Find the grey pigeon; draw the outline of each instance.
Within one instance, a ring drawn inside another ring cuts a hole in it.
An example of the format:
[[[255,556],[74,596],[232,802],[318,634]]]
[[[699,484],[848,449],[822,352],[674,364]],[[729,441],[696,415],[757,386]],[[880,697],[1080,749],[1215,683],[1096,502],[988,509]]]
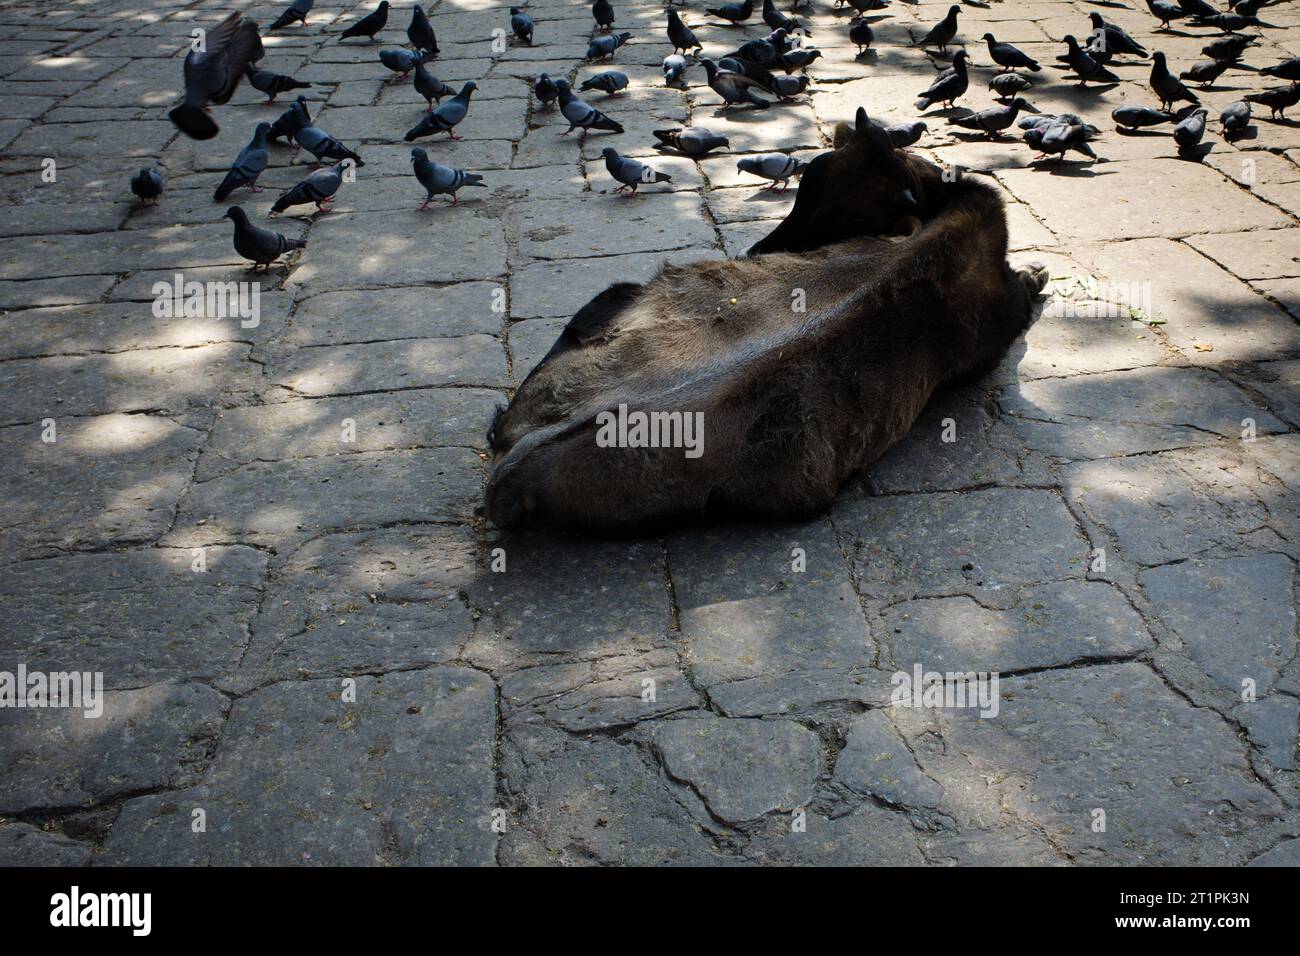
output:
[[[1078,86],[1084,87],[1088,81],[1108,83],[1119,82],[1119,77],[1107,69],[1090,53],[1080,48],[1076,38],[1071,35],[1066,35],[1063,40],[1067,45],[1067,52],[1063,58],[1070,68],[1080,79]]]
[[[967,129],[988,133],[995,138],[1000,138],[1002,131],[1008,129],[1015,121],[1020,110],[1029,106],[1024,99],[1017,97],[1007,106],[996,107],[976,112],[960,117],[950,117],[947,123]]]
[[[661,150],[670,148],[691,157],[697,157],[705,155],[714,149],[729,147],[728,137],[718,135],[705,128],[699,127],[685,127],[668,130],[653,130],[653,135],[661,141],[654,147]]]
[[[1194,18],[1205,17],[1211,17],[1217,15],[1220,11],[1205,0],[1177,0],[1178,6],[1189,16]]]
[[[1173,117],[1169,113],[1141,106],[1129,105],[1115,108],[1110,115],[1120,129],[1135,129],[1158,125],[1172,121]]]
[[[613,56],[616,50],[630,39],[632,34],[628,32],[593,37],[590,41],[584,58],[589,61]]]
[[[541,105],[545,108],[551,108],[558,98],[558,91],[556,83],[547,74],[543,73],[538,76],[534,83],[534,93]]]
[[[1235,12],[1244,16],[1255,16],[1262,7],[1276,1],[1274,0],[1239,0],[1236,2],[1229,0],[1229,5]]]
[[[342,183],[343,163],[316,170],[281,195],[272,206],[271,213],[276,214],[296,205],[316,204],[318,211],[325,211],[324,206],[330,204]]]
[[[776,10],[773,0],[763,0],[762,19],[771,29],[782,29],[791,34],[799,31],[810,36],[809,29],[796,19],[785,15]]]
[[[415,50],[425,53],[427,58],[436,57],[440,52],[437,42],[436,35],[431,24],[421,6],[417,4],[413,9],[411,22],[407,29],[407,36],[411,45]]]
[[[306,105],[306,98],[300,95],[296,99],[294,103],[271,124],[271,129],[268,135],[268,142],[277,142],[282,139],[287,139],[293,136],[297,129],[310,124],[310,117]]]
[[[940,51],[946,51],[947,44],[951,42],[956,35],[958,27],[958,16],[961,11],[960,5],[952,5],[949,9],[947,15],[924,36],[913,44],[919,46],[936,45]]]
[[[966,92],[968,87],[967,56],[965,50],[959,50],[953,59],[952,71],[940,74],[926,91],[922,93],[915,107],[923,110],[938,102],[944,102],[950,107],[954,106],[955,100]]]
[[[805,69],[813,62],[823,54],[820,50],[811,48],[796,48],[783,53],[779,58],[780,64],[788,75],[796,69]]]
[[[1230,139],[1241,135],[1246,132],[1251,116],[1251,108],[1250,103],[1243,101],[1236,101],[1223,109],[1220,118],[1224,139]]]
[[[1270,110],[1271,118],[1285,118],[1285,109],[1296,105],[1300,100],[1300,85],[1293,84],[1288,87],[1275,88],[1261,92],[1246,95],[1243,99],[1249,102],[1267,106]]]
[[[574,95],[567,80],[556,80],[556,86],[558,91],[561,114],[570,123],[569,128],[559,135],[566,136],[575,129],[581,129],[580,138],[585,138],[588,131],[592,129],[617,133],[624,133],[624,128],[618,123]]]
[[[266,139],[271,129],[271,123],[263,122],[258,124],[251,140],[239,153],[227,174],[214,192],[214,201],[222,201],[235,189],[245,185],[255,192],[260,191],[256,185],[256,181],[269,162],[269,152]]]
[[[229,101],[244,74],[245,67],[263,56],[263,46],[255,23],[236,12],[231,14],[204,35],[204,52],[188,51],[183,63],[184,101],[169,112],[169,118],[186,135],[199,140],[211,139],[219,133],[219,127],[206,111],[207,103],[223,104]]]
[[[336,139],[314,125],[308,123],[295,130],[293,136],[298,146],[313,154],[317,161],[350,159],[359,167],[364,165],[358,154],[349,149]]]
[[[695,35],[681,20],[676,11],[670,9],[667,14],[668,18],[667,31],[668,38],[673,45],[674,52],[680,50],[683,54],[691,49],[701,50],[702,47]]]
[[[460,92],[445,103],[441,104],[431,112],[418,124],[404,135],[405,141],[411,142],[420,137],[445,132],[453,140],[463,139],[454,132],[454,128],[466,118],[469,108],[471,95],[477,88],[475,81],[468,81],[463,86]]]
[[[1211,59],[1218,59],[1234,61],[1238,60],[1248,48],[1258,45],[1257,40],[1244,36],[1225,36],[1216,39],[1202,48],[1200,52]]]
[[[1187,89],[1183,83],[1168,70],[1164,53],[1158,51],[1153,54],[1153,64],[1149,80],[1150,85],[1160,101],[1162,108],[1169,108],[1176,102],[1185,100],[1195,105],[1200,105],[1199,99]]]
[[[1295,83],[1300,81],[1300,57],[1292,57],[1282,61],[1276,65],[1262,68],[1259,72],[1263,75],[1270,76],[1278,79],[1289,80]]]
[[[1170,22],[1186,17],[1187,13],[1172,0],[1146,0],[1146,4],[1151,13],[1161,22],[1161,29],[1168,29]]]
[[[386,67],[398,75],[399,80],[405,79],[418,62],[422,62],[426,55],[420,51],[411,51],[400,49],[380,49],[379,54],[379,60]]]
[[[1227,33],[1235,33],[1239,32],[1248,26],[1260,26],[1260,21],[1255,17],[1242,16],[1236,13],[1218,13],[1213,16],[1193,18],[1195,23],[1200,26],[1209,26],[1217,28]]]
[[[363,36],[373,42],[376,35],[386,27],[389,8],[389,0],[382,0],[377,9],[359,20],[340,34],[340,39],[346,39]]]
[[[1202,84],[1202,88],[1209,87],[1227,69],[1234,65],[1231,61],[1223,60],[1206,60],[1195,64],[1187,70],[1181,73],[1179,78]]]
[[[595,0],[592,6],[592,14],[599,31],[609,32],[615,22],[615,12],[609,0]]]
[[[767,65],[774,63],[784,50],[786,33],[782,30],[773,31],[773,38],[763,38],[752,40],[744,44],[730,56],[751,61],[758,64]]]
[[[727,3],[715,8],[706,8],[705,13],[734,24],[739,24],[749,19],[753,13],[753,0],[744,0],[740,3]]]
[[[673,53],[663,59],[663,70],[666,85],[675,85],[682,79],[689,65],[685,57],[680,54]]]
[[[705,68],[710,88],[723,99],[723,110],[735,104],[748,103],[759,109],[766,109],[771,102],[759,96],[750,88],[757,84],[745,74],[719,70],[712,59],[704,58],[700,62]]]
[[[307,241],[299,239],[289,239],[282,235],[253,225],[241,206],[231,206],[224,215],[234,222],[233,243],[236,253],[254,263],[253,270],[260,266],[266,267],[288,251],[305,248]]]
[[[743,79],[736,82],[748,81],[752,86],[775,95],[776,79],[772,72],[765,66],[734,56],[726,56],[717,61],[717,69],[722,73],[736,74]]]
[[[628,75],[620,71],[609,70],[593,75],[582,83],[579,87],[580,91],[598,90],[610,95],[616,95],[622,90],[628,87],[629,81]]]
[[[890,4],[892,0],[848,0],[848,5],[852,7],[857,13],[860,16],[870,11],[886,9]],[[800,5],[796,1],[791,8],[795,9]],[[843,5],[843,0],[839,0],[836,5]],[[808,0],[808,5],[811,6],[811,0]]]
[[[870,23],[865,19],[856,19],[850,22],[849,35],[849,40],[858,47],[858,56],[862,55],[871,45],[874,39],[874,35]]]
[[[912,122],[888,127],[884,130],[888,135],[892,146],[897,149],[904,149],[916,143],[927,130],[929,126],[923,121],[918,120]]]
[[[158,204],[157,203],[165,187],[165,177],[155,165],[141,170],[129,180],[132,193],[144,203]]]
[[[737,162],[737,169],[771,181],[762,189],[774,189],[780,183],[782,193],[788,188],[789,180],[803,171],[807,164],[797,158],[780,153],[771,153],[741,158]]]
[[[521,7],[516,6],[510,7],[511,19],[511,28],[515,36],[519,41],[531,46],[535,29],[535,23],[531,16]]]
[[[1040,151],[1040,155],[1035,157],[1035,161],[1054,154],[1062,160],[1066,152],[1073,150],[1093,159],[1098,157],[1088,144],[1101,133],[1096,127],[1088,124],[1075,114],[1054,115],[1044,114],[1020,120],[1019,127],[1024,130],[1023,138],[1026,143]]]
[[[986,41],[991,59],[1006,71],[1023,68],[1036,72],[1041,70],[1039,63],[1011,44],[997,41],[992,33],[985,33],[982,38]]]
[[[999,98],[1005,102],[1019,93],[1032,87],[1034,83],[1029,79],[1015,72],[997,74],[989,81],[989,88],[995,92]]]
[[[427,111],[433,110],[435,101],[440,104],[443,98],[454,95],[455,90],[450,86],[429,72],[422,62],[417,62],[414,68],[414,90],[427,101]]]
[[[419,210],[426,209],[434,195],[445,194],[452,196],[452,205],[458,205],[456,193],[462,186],[482,186],[486,188],[481,175],[452,168],[430,160],[425,149],[421,147],[412,147],[411,152],[413,169],[417,179],[426,190],[426,197]]]
[[[280,29],[295,21],[300,21],[303,26],[307,26],[307,17],[314,5],[314,0],[292,0],[290,6],[268,27],[268,32]]]
[[[1192,111],[1173,127],[1172,135],[1181,153],[1186,153],[1198,146],[1205,133],[1208,111],[1201,106]]]
[[[785,75],[775,75],[773,79],[773,90],[783,100],[787,100],[802,94],[810,84],[810,78],[806,75],[795,76]]]
[[[278,94],[294,90],[312,87],[312,83],[299,81],[289,76],[275,73],[267,70],[258,69],[250,62],[245,70],[249,83],[257,90],[267,95],[267,103],[273,102]]]
[[[1122,28],[1112,23],[1107,22],[1098,12],[1091,12],[1089,16],[1094,32],[1104,32],[1104,49],[1116,55],[1131,55],[1145,58],[1148,54],[1147,50]]]
[[[671,181],[671,176],[636,160],[624,157],[611,147],[605,147],[602,151],[606,167],[611,176],[621,184],[614,192],[628,191],[627,196],[634,196],[640,183],[646,184]]]

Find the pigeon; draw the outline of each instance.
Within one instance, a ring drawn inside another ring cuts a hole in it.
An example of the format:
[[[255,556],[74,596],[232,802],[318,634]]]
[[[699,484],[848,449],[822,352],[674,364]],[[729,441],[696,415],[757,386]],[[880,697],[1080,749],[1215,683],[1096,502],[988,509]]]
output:
[[[1004,71],[1009,71],[1019,68],[1025,68],[1038,73],[1041,69],[1040,64],[1011,44],[1003,42],[998,42],[992,33],[985,33],[982,39],[986,40],[990,56],[996,64],[1002,67]]]
[[[1079,87],[1084,87],[1089,80],[1096,82],[1110,83],[1119,82],[1119,77],[1104,67],[1088,52],[1080,48],[1075,37],[1071,35],[1067,35],[1063,38],[1067,45],[1068,50],[1064,57],[1070,69],[1080,78]]]
[[[478,88],[474,81],[467,81],[461,90],[446,103],[441,104],[404,135],[405,141],[411,142],[420,137],[445,132],[453,140],[463,139],[454,132],[454,128],[466,118],[472,93]]]
[[[323,208],[332,202],[334,196],[342,184],[343,162],[335,165],[316,170],[281,195],[271,207],[271,213],[276,214],[296,205],[316,204],[318,211],[328,211]]]
[[[775,62],[783,51],[770,39],[762,38],[749,41],[728,56],[745,60],[762,65],[769,65]],[[784,31],[779,30],[774,33],[783,48],[785,35]]]
[[[1231,139],[1244,133],[1247,129],[1251,116],[1251,108],[1250,103],[1243,101],[1236,101],[1223,109],[1220,118],[1224,139]]]
[[[534,93],[542,107],[550,109],[558,98],[558,91],[556,83],[547,74],[543,73],[538,76],[534,83]]]
[[[862,55],[871,45],[874,39],[874,35],[869,22],[864,19],[858,20],[856,19],[850,22],[849,35],[849,40],[858,47],[858,56]]]
[[[884,130],[888,135],[892,146],[897,149],[904,149],[916,143],[927,130],[929,126],[923,121],[918,120],[908,123],[888,127]]]
[[[422,61],[417,61],[414,67],[414,89],[421,96],[425,98],[428,105],[426,111],[432,111],[435,101],[440,104],[443,97],[454,95],[455,91],[452,87],[439,79],[427,70]]]
[[[274,142],[291,137],[295,131],[303,126],[310,124],[310,117],[306,107],[306,98],[299,95],[293,104],[271,124],[271,130],[268,136],[268,141]]]
[[[303,26],[307,26],[307,16],[314,6],[314,0],[292,0],[290,6],[269,26],[268,32],[283,28],[295,21],[300,21]]]
[[[319,128],[308,122],[294,130],[293,136],[298,146],[307,150],[315,156],[318,164],[323,160],[337,160],[350,159],[359,167],[364,165],[359,155],[347,148],[342,143]]]
[[[1015,121],[1020,110],[1030,106],[1024,99],[1017,97],[1009,105],[983,110],[959,117],[950,117],[946,122],[967,129],[988,133],[995,139],[1000,139],[1002,131],[1008,129]]]
[[[1153,64],[1149,81],[1151,87],[1158,97],[1163,108],[1168,108],[1178,101],[1186,100],[1194,105],[1200,105],[1199,99],[1187,89],[1185,85],[1167,69],[1165,53],[1158,51],[1153,54]]]
[[[928,89],[922,93],[916,104],[917,109],[925,110],[935,103],[945,102],[949,107],[953,107],[957,98],[965,93],[968,87],[967,56],[965,50],[961,50],[954,56],[952,72],[946,72],[939,75]]]
[[[413,9],[411,22],[407,29],[407,37],[411,45],[416,51],[425,53],[427,58],[436,57],[440,52],[437,42],[436,35],[428,18],[421,6],[417,4]]]
[[[1220,11],[1205,0],[1176,0],[1178,5],[1186,15],[1193,18],[1210,17],[1217,15]]]
[[[151,203],[156,205],[165,187],[165,177],[156,166],[141,169],[130,181],[131,192],[144,203]]]
[[[1273,88],[1265,91],[1246,95],[1243,99],[1249,102],[1266,106],[1271,110],[1270,118],[1285,118],[1285,109],[1296,105],[1300,100],[1300,85],[1293,84],[1288,87]]]
[[[685,127],[668,130],[653,130],[653,135],[661,141],[655,145],[656,149],[662,150],[671,148],[690,157],[700,157],[715,149],[729,147],[729,141],[727,137],[717,135],[703,127]]]
[[[1032,87],[1034,83],[1027,78],[1014,72],[996,74],[989,82],[989,88],[995,92],[1000,100],[1005,101],[1019,93]]]
[[[602,91],[609,95],[618,95],[619,91],[628,87],[629,81],[627,74],[619,71],[610,70],[596,74],[583,82],[579,87],[580,91],[586,91],[597,90]]]
[[[289,239],[282,235],[253,225],[241,206],[231,206],[224,215],[234,222],[233,243],[236,253],[254,263],[253,272],[260,266],[267,267],[285,253],[293,250],[305,248],[307,241],[299,239]]]
[[[627,196],[634,196],[640,183],[646,184],[671,181],[671,176],[639,161],[623,157],[612,147],[605,147],[602,151],[607,171],[621,184],[614,192],[618,193],[628,190]]]
[[[1262,7],[1274,1],[1275,0],[1241,0],[1235,3],[1229,0],[1229,6],[1237,13],[1242,15],[1251,17],[1255,16]]]
[[[723,109],[740,103],[749,103],[759,109],[764,109],[770,106],[770,102],[754,93],[751,87],[757,85],[754,80],[742,73],[720,70],[713,60],[704,57],[701,62],[705,69],[709,87],[724,100]]]
[[[802,75],[797,77],[788,75],[778,75],[773,77],[773,91],[783,100],[789,100],[803,93],[807,88],[811,81],[807,75]]]
[[[728,55],[717,61],[717,66],[720,72],[736,74],[746,78],[755,86],[767,92],[775,93],[775,78],[771,71],[765,66],[745,59]]]
[[[382,64],[394,73],[399,74],[398,80],[405,80],[417,63],[422,62],[428,55],[420,51],[414,52],[398,48],[400,49],[380,49],[379,54],[379,59]]]
[[[300,81],[289,76],[259,69],[250,63],[245,67],[245,72],[250,84],[259,91],[267,95],[267,103],[272,103],[278,94],[297,89],[311,88],[313,83]]]
[[[1178,4],[1169,0],[1146,0],[1147,7],[1154,16],[1161,21],[1161,29],[1169,29],[1170,21],[1181,19],[1187,15]]]
[[[1202,88],[1208,87],[1228,68],[1235,64],[1226,60],[1205,60],[1197,63],[1187,70],[1181,73],[1179,78],[1202,84]]]
[[[426,209],[433,197],[438,194],[446,194],[452,196],[452,206],[459,204],[456,193],[462,186],[482,186],[486,188],[481,175],[452,168],[430,160],[425,149],[421,147],[413,147],[411,151],[412,165],[417,179],[426,190],[426,197],[419,210]]]
[[[613,56],[616,50],[627,42],[633,35],[629,32],[607,35],[592,38],[585,55],[585,59],[589,61]]]
[[[1195,149],[1199,144],[1205,133],[1208,111],[1201,106],[1192,111],[1173,127],[1172,135],[1181,153],[1186,153]]]
[[[1259,72],[1263,75],[1270,76],[1278,79],[1289,80],[1295,83],[1300,82],[1300,57],[1293,57],[1282,61],[1278,65],[1262,68]]]
[[[807,164],[797,158],[781,153],[771,153],[741,158],[737,162],[737,169],[771,181],[762,189],[774,189],[780,183],[782,193],[788,188],[789,180],[803,171]]]
[[[1130,130],[1157,125],[1172,121],[1173,117],[1168,113],[1146,107],[1130,105],[1115,108],[1111,113],[1112,119],[1117,123],[1117,128]]]
[[[597,29],[604,32],[610,32],[615,21],[615,12],[609,0],[595,0],[592,6],[592,13],[597,25]]]
[[[1260,26],[1260,21],[1255,16],[1248,17],[1233,13],[1218,13],[1213,16],[1207,17],[1194,17],[1194,22],[1199,26],[1210,26],[1220,29],[1226,33],[1236,33],[1248,26]]]
[[[581,129],[580,138],[585,138],[587,132],[593,129],[621,134],[625,130],[621,125],[573,94],[569,83],[565,80],[556,80],[561,113],[569,124],[569,128],[559,135],[566,136],[575,129]]]
[[[702,46],[691,29],[686,27],[675,10],[669,9],[668,14],[667,35],[669,40],[673,45],[674,52],[680,51],[685,54],[691,49],[702,50]]]
[[[1104,33],[1103,49],[1117,55],[1131,55],[1145,58],[1148,54],[1147,50],[1122,28],[1114,24],[1107,22],[1098,12],[1091,12],[1089,15],[1094,33]]]
[[[237,188],[247,185],[253,193],[261,190],[256,186],[257,179],[265,169],[269,161],[269,151],[267,145],[267,137],[271,129],[271,123],[263,122],[258,124],[250,141],[239,153],[227,174],[214,192],[214,201],[222,201]]]
[[[890,5],[891,0],[847,0],[848,3],[857,13],[860,16],[870,11],[884,9]],[[792,9],[797,8],[798,2],[792,4]],[[839,0],[838,5],[843,5],[844,0]],[[808,0],[808,5],[811,6],[811,0]]]
[[[356,22],[341,33],[340,39],[348,39],[354,37],[364,36],[373,42],[376,35],[385,28],[387,22],[389,7],[389,0],[382,0],[376,10]]]
[[[780,56],[780,64],[788,75],[796,69],[805,69],[823,54],[819,49],[797,48],[784,53]]]
[[[525,12],[523,8],[515,6],[510,8],[511,18],[511,28],[515,36],[519,41],[531,46],[535,28],[535,24],[531,16]]]
[[[664,58],[662,66],[666,85],[674,85],[680,81],[688,68],[688,64],[684,56],[674,53]]]
[[[1067,151],[1074,150],[1093,159],[1098,158],[1087,142],[1095,138],[1101,133],[1097,128],[1086,123],[1076,114],[1044,115],[1021,119],[1019,126],[1024,131],[1023,138],[1026,143],[1040,151],[1035,161],[1054,154],[1061,160]]]
[[[947,15],[937,24],[921,39],[912,44],[918,46],[937,45],[940,51],[946,51],[947,44],[953,40],[957,32],[957,19],[962,7],[954,5],[949,8]]]
[[[185,92],[183,102],[169,112],[169,118],[185,134],[196,140],[209,140],[219,134],[219,127],[206,111],[207,103],[225,104],[232,96],[248,64],[259,60],[264,52],[256,24],[235,12],[206,33],[204,52],[195,52],[192,48],[184,58],[183,71]]]
[[[1242,36],[1225,36],[1217,39],[1203,47],[1200,52],[1211,59],[1220,59],[1232,61],[1238,60],[1247,49],[1257,45],[1257,41],[1251,38]]]
[[[706,8],[704,12],[734,24],[738,24],[748,20],[753,15],[753,0],[744,0],[740,3],[727,3],[715,8]]]
[[[763,0],[762,19],[772,30],[783,29],[789,34],[800,32],[810,36],[807,27],[794,18],[785,15],[776,10],[773,0]]]

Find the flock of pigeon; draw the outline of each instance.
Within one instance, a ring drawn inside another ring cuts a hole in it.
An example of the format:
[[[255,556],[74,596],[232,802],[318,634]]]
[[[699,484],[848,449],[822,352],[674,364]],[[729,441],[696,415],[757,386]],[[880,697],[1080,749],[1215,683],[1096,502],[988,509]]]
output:
[[[1111,116],[1121,131],[1174,122],[1173,136],[1182,154],[1194,153],[1206,132],[1207,112],[1183,80],[1209,85],[1229,68],[1247,69],[1240,59],[1257,42],[1240,31],[1268,26],[1255,16],[1269,0],[1229,0],[1230,10],[1220,11],[1205,0],[1144,0],[1165,31],[1175,19],[1222,32],[1202,50],[1208,59],[1176,77],[1169,71],[1163,52],[1149,52],[1123,29],[1094,12],[1085,42],[1068,35],[1056,68],[1076,76],[1079,87],[1120,81],[1110,67],[1121,57],[1151,58],[1150,84],[1160,107],[1121,106]],[[692,65],[699,63],[724,109],[742,105],[761,110],[804,93],[810,82],[806,70],[822,53],[808,44],[809,27],[762,0],[761,18],[771,32],[715,60],[706,56],[695,34],[666,0],[666,34],[673,51],[662,60],[665,83],[678,86]],[[226,104],[243,78],[274,102],[276,96],[312,85],[256,66],[265,53],[256,23],[232,12],[184,58],[184,98],[168,115],[184,134],[201,141],[218,135],[210,104]],[[274,201],[272,215],[303,204],[325,211],[344,181],[347,169],[364,165],[358,154],[314,124],[301,94],[276,121],[259,123],[213,194],[220,203],[241,187],[260,192],[256,181],[268,165],[270,144],[289,140],[314,156],[313,172]],[[410,48],[378,50],[379,61],[402,81],[413,74],[413,88],[427,103],[426,116],[404,135],[407,142],[439,134],[460,140],[455,128],[467,118],[476,84],[468,80],[458,92],[437,78],[427,67],[440,53],[433,25],[417,4],[406,32]],[[951,125],[998,138],[1032,108],[1019,94],[1033,87],[1041,65],[1021,50],[985,32],[988,55],[1001,70],[988,84],[1003,105],[948,118]],[[1076,114],[1033,114],[1018,121],[1025,142],[1039,151],[1034,160],[1074,152],[1096,159],[1090,144],[1101,131]],[[1239,135],[1248,127],[1252,103],[1268,107],[1276,118],[1300,100],[1299,56],[1257,71],[1291,84],[1248,95],[1224,109],[1220,119],[1225,139]],[[532,87],[541,109],[558,109],[569,127],[562,133],[623,132],[624,126],[578,97],[567,80],[540,74]],[[304,243],[253,224],[241,206],[231,206],[225,215],[234,221],[234,247],[241,256],[264,268]],[[412,169],[425,194],[423,210],[437,194],[455,196],[460,187],[484,185],[482,176],[436,162],[419,146],[411,148]],[[968,90],[970,56],[960,48],[915,104],[921,111],[941,102],[951,108]],[[697,159],[728,144],[728,139],[700,126],[653,131],[658,149]],[[671,176],[606,146],[601,155],[618,191],[634,196],[640,185],[669,181]],[[585,55],[588,62],[611,60],[633,34],[613,31],[616,16],[610,0],[594,0],[595,30]],[[781,152],[739,158],[737,167],[784,189],[805,164]],[[847,29],[861,56],[875,40],[867,13],[884,9],[892,0],[835,0],[857,11]],[[961,5],[952,5],[944,18],[912,45],[945,53],[957,37]],[[362,37],[372,43],[388,24],[389,2],[385,0],[339,35],[340,42]],[[611,68],[588,78],[578,89],[614,97],[631,85],[627,74]],[[156,164],[132,177],[131,189],[143,202],[158,202],[166,183]],[[510,28],[516,42],[531,45],[537,25],[524,7],[510,7]],[[706,8],[707,15],[741,25],[754,15],[754,0]],[[895,147],[906,148],[919,140],[928,126],[919,120],[887,128]],[[315,0],[294,0],[269,30],[306,23]],[[794,0],[794,10],[812,0]]]

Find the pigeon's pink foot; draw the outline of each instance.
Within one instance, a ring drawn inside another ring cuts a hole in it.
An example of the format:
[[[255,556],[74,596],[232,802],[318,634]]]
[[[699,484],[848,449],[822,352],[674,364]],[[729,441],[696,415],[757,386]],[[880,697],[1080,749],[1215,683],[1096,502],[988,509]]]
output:
[[[420,207],[417,207],[417,211],[422,211],[426,210],[429,206],[429,201],[427,198]]]
[[[463,139],[463,137],[457,135],[453,132],[455,131],[447,130],[450,139],[454,141],[459,141]]]

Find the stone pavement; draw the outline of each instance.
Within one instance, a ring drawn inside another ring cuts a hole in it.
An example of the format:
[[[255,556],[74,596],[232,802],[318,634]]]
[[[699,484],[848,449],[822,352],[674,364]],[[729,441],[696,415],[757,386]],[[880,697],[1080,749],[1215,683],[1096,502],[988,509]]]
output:
[[[1120,66],[1121,85],[1080,91],[1048,67],[1028,97],[1041,111],[1077,110],[1104,129],[1097,164],[1036,164],[1025,144],[952,135],[935,109],[920,153],[989,177],[1007,196],[1016,260],[1049,263],[1057,296],[997,372],[972,389],[940,395],[909,436],[822,517],[796,526],[703,528],[654,540],[599,542],[498,534],[479,518],[487,422],[578,306],[612,281],[646,279],[664,262],[735,255],[772,227],[793,202],[736,173],[734,154],[656,161],[675,178],[631,201],[612,196],[599,149],[652,156],[650,130],[691,121],[731,136],[732,151],[817,151],[859,104],[878,120],[907,121],[934,68],[908,41],[940,18],[949,0],[894,4],[875,21],[875,53],[855,60],[844,12],[817,0],[812,93],[764,113],[720,114],[697,66],[685,91],[663,87],[658,62],[668,52],[659,0],[615,0],[619,26],[635,35],[613,62],[633,78],[626,96],[590,98],[628,128],[581,144],[529,98],[531,75],[583,76],[590,7],[579,0],[536,0],[537,45],[493,52],[492,30],[509,24],[504,3],[434,0],[440,79],[479,83],[462,143],[426,142],[434,158],[483,173],[489,188],[423,213],[402,133],[420,118],[423,103],[376,62],[377,47],[404,45],[410,5],[395,4],[382,44],[340,43],[336,35],[360,14],[354,0],[319,1],[309,24],[268,37],[265,67],[312,81],[311,113],[367,161],[329,216],[278,221],[309,246],[262,282],[257,327],[230,318],[154,316],[154,282],[249,280],[210,192],[256,122],[279,115],[246,85],[214,113],[223,131],[209,143],[180,139],[168,121],[190,32],[239,5],[266,25],[282,3],[0,2],[0,126],[5,210],[0,241],[0,671],[103,671],[103,712],[0,709],[0,863],[515,863],[1226,864],[1300,862],[1296,745],[1300,685],[1294,593],[1300,534],[1300,124],[1257,115],[1252,136],[1227,146],[1213,122],[1203,163],[1178,160],[1166,131],[1119,136],[1108,114],[1119,103],[1153,104],[1143,65]],[[962,11],[960,35],[982,65],[986,29],[1049,64],[1096,8],[1187,69],[1212,30],[1156,33],[1145,9],[1073,0],[1008,0]],[[1000,673],[999,713],[890,706],[891,675],[914,669]],[[1300,54],[1300,4],[1269,6],[1255,67]],[[260,195],[235,194],[258,222],[304,167],[277,147]],[[691,0],[687,20],[715,56],[766,30],[723,27]],[[134,208],[126,181],[154,157],[166,164],[169,188],[157,208]],[[1204,97],[1212,112],[1262,83],[1232,70]],[[988,66],[976,70],[963,106],[990,106]]]

